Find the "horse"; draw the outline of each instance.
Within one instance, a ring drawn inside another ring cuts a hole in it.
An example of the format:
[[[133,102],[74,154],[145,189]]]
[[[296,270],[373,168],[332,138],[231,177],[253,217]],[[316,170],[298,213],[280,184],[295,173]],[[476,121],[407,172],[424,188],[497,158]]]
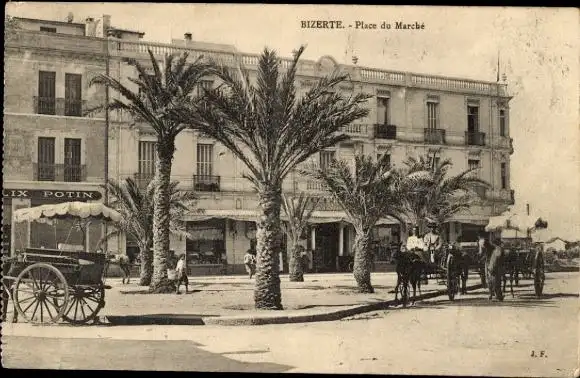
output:
[[[416,302],[415,301],[417,287],[419,290],[419,294],[421,294],[421,277],[424,272],[426,265],[419,256],[413,253],[410,253],[403,250],[395,253],[393,257],[395,258],[396,262],[397,281],[394,292],[395,292],[395,300],[398,300],[398,294],[401,293],[401,298],[403,302],[403,306],[406,306],[408,298],[409,285],[410,283],[413,289],[412,303]]]
[[[481,246],[480,253],[483,253],[485,260],[485,269],[489,293],[489,300],[493,300],[494,295],[499,301],[503,301],[504,295],[502,288],[502,282],[505,278],[505,255],[502,247],[491,243],[486,238]]]
[[[510,291],[513,299],[514,296],[513,285],[514,280],[517,287],[519,283],[520,263],[520,256],[516,249],[504,249],[504,265],[505,273],[503,277],[503,291],[506,292],[506,284],[507,282],[506,275],[509,276],[510,287]]]

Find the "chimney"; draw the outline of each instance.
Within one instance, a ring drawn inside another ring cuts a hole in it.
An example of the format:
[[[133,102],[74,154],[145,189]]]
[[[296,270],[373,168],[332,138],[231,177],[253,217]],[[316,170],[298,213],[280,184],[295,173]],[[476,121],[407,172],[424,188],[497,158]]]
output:
[[[95,36],[95,24],[94,19],[95,18],[89,17],[85,19],[85,36]]]
[[[104,33],[105,35],[107,32],[107,31],[111,26],[111,16],[109,15],[103,15],[102,18],[102,25]]]
[[[192,33],[188,33],[190,32],[184,34],[184,39],[187,41],[192,41]]]
[[[74,20],[74,14],[71,12],[69,12],[67,16],[66,20],[68,23],[72,23]]]

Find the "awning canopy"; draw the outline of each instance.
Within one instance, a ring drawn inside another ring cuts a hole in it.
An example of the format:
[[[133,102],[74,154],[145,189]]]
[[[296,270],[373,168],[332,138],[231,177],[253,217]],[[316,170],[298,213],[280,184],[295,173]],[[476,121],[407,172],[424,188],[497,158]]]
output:
[[[257,222],[259,215],[258,211],[252,210],[241,210],[237,209],[217,210],[208,209],[202,214],[189,216],[185,220],[193,222],[200,222],[212,219],[229,219],[241,221]],[[314,211],[308,223],[316,224],[323,223],[345,222],[349,223],[345,212],[339,211]],[[397,220],[391,217],[380,218],[376,225],[390,225],[399,223]],[[280,218],[285,221],[287,218],[283,213]]]

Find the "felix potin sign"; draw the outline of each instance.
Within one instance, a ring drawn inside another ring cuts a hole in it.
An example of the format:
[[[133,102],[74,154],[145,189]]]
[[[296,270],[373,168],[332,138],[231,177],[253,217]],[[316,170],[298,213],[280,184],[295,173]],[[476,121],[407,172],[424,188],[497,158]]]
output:
[[[78,201],[97,200],[101,198],[102,194],[98,191],[82,191],[44,190],[16,189],[3,189],[2,192],[3,197],[11,198],[30,199],[50,199],[72,201]]]

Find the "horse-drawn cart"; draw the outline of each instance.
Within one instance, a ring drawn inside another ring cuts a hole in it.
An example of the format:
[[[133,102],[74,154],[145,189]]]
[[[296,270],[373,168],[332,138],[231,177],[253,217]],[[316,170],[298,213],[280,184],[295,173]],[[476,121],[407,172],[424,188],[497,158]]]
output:
[[[44,324],[57,322],[61,319],[74,324],[83,324],[95,319],[98,313],[105,306],[105,289],[110,288],[103,283],[108,264],[107,254],[101,252],[69,251],[59,249],[27,248],[8,257],[3,256],[2,260],[3,316],[7,311],[8,299],[11,299],[15,309],[15,320],[18,315],[28,322]],[[30,208],[19,209],[14,214],[15,222],[33,221],[49,224],[52,219],[75,218],[89,218],[119,222],[122,216],[117,212],[98,203],[69,202],[55,205],[46,205]]]
[[[57,250],[27,248],[25,251],[4,260],[6,274],[2,278],[3,289],[6,290],[5,295],[12,299],[15,309],[20,317],[31,323],[54,323],[61,319],[74,324],[83,324],[95,319],[98,313],[105,306],[105,289],[110,287],[106,286],[103,279],[107,266],[107,261],[105,253],[91,252],[73,252]]]
[[[542,249],[537,247],[532,243],[531,234],[535,230],[547,228],[547,222],[537,217],[526,215],[512,214],[507,212],[497,217],[492,217],[485,229],[488,232],[499,235],[500,243],[504,255],[502,271],[504,272],[503,281],[503,291],[505,291],[505,286],[506,280],[505,275],[509,276],[512,295],[513,295],[513,282],[515,279],[516,287],[519,283],[519,274],[521,273],[523,279],[533,279],[535,293],[538,298],[542,296],[545,279],[545,261]],[[515,237],[507,236],[505,231],[515,233]],[[523,236],[525,237],[518,237],[518,232]]]

